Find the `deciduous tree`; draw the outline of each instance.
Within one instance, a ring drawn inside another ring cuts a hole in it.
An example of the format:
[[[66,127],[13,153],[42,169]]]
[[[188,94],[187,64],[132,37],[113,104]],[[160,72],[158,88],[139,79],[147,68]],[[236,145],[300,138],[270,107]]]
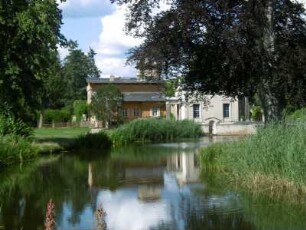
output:
[[[160,77],[172,75],[183,75],[185,88],[190,91],[196,90],[210,94],[222,93],[231,96],[253,96],[256,92],[261,100],[266,120],[279,119],[284,108],[289,104],[295,107],[305,106],[306,86],[306,33],[305,10],[302,5],[294,1],[288,0],[178,0],[168,2],[169,8],[156,14],[156,10],[162,1],[158,0],[133,1],[129,0],[110,0],[119,4],[128,4],[130,11],[127,18],[127,29],[131,34],[145,38],[144,43],[130,51],[130,62],[135,63],[137,67],[143,70],[156,70]]]
[[[66,105],[71,106],[75,100],[86,100],[86,86],[87,84],[86,79],[92,77],[99,77],[100,72],[96,66],[94,60],[95,53],[91,48],[88,54],[86,54],[81,50],[77,48],[76,42],[75,45],[70,48],[68,56],[64,59],[63,68],[63,76],[65,80],[66,84],[66,96],[65,94]]]
[[[50,72],[50,63],[53,58],[53,54],[57,49],[57,44],[64,44],[65,40],[60,31],[62,16],[56,0],[49,0],[41,1],[31,0],[9,1],[5,0],[0,2],[0,99],[0,103],[7,103],[12,107],[12,111],[16,117],[26,120],[27,114],[32,114],[34,110],[40,106],[40,95],[44,85],[43,80]]]
[[[110,126],[112,123],[116,123],[120,121],[120,111],[123,99],[123,96],[120,91],[117,87],[111,84],[108,85],[101,88],[93,95],[91,103],[91,110],[96,117],[96,119],[103,122],[106,126]]]

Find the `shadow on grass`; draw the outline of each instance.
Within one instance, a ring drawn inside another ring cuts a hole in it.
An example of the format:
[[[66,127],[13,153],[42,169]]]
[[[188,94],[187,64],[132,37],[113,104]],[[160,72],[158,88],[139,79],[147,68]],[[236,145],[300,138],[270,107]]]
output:
[[[74,144],[76,140],[75,141],[76,138],[55,137],[44,137],[42,138],[35,138],[34,141],[34,145],[37,145],[41,154],[46,154],[58,152],[66,150],[70,150]]]

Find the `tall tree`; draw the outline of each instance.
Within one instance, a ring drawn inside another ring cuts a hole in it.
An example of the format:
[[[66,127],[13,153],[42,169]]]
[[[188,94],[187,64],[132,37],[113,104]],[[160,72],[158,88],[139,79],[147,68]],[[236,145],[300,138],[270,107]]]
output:
[[[215,94],[222,93],[231,96],[251,96],[257,93],[260,97],[265,116],[267,120],[279,119],[284,108],[289,104],[297,107],[305,105],[306,87],[306,33],[305,10],[300,3],[289,0],[198,0],[191,1],[183,0],[171,1],[168,9],[156,14],[154,8],[158,7],[161,1],[157,0],[138,1],[126,0],[110,0],[119,4],[128,4],[130,11],[128,16],[127,27],[128,31],[136,36],[145,37],[144,43],[130,51],[129,61],[136,64],[141,70],[156,69],[160,76],[175,74],[184,76],[185,82],[185,88],[191,91],[198,90],[205,93]]]
[[[81,50],[77,48],[76,42],[75,45],[70,48],[68,56],[65,59],[63,65],[63,76],[65,80],[66,84],[66,97],[65,95],[67,105],[72,105],[73,101],[78,100],[86,100],[86,78],[95,77],[99,77],[100,72],[96,66],[94,60],[95,53],[91,48],[87,55]]]
[[[62,17],[56,0],[47,0],[43,1],[29,0],[9,1],[5,0],[0,2],[0,99],[0,103],[6,103],[10,105],[15,116],[25,120],[27,114],[31,114],[35,108],[39,107],[40,95],[43,85],[43,80],[49,72],[50,68],[49,63],[53,58],[53,54],[56,50],[58,44],[64,44],[65,40],[60,31]]]
[[[44,89],[42,95],[41,93],[42,101],[42,109],[49,108],[53,109],[57,109],[63,107],[65,102],[65,93],[67,89],[66,83],[63,74],[63,72],[59,55],[56,51],[53,55],[53,59],[51,60],[50,61],[50,73],[44,79]]]

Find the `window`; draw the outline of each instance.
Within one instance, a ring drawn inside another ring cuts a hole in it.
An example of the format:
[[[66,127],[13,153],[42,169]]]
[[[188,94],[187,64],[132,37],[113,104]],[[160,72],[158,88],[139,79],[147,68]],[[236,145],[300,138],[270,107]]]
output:
[[[141,110],[139,108],[135,108],[134,111],[134,117],[141,117]]]
[[[155,106],[153,107],[152,108],[152,116],[155,117],[159,117],[159,107]]]
[[[193,118],[200,118],[200,105],[198,104],[193,104]]]
[[[121,112],[121,116],[125,118],[127,117],[128,113],[127,109],[122,109]]]
[[[229,118],[229,110],[230,104],[223,104],[223,117],[225,118]]]

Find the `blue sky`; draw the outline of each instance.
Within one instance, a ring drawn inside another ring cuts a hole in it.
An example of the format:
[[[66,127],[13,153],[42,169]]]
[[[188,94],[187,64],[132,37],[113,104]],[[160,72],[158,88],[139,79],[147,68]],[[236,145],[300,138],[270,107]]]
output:
[[[140,44],[142,42],[130,36],[125,35],[124,28],[125,13],[126,11],[125,7],[120,7],[114,4],[111,4],[109,0],[69,0],[59,5],[63,15],[63,24],[61,30],[67,39],[71,39],[78,42],[79,46],[84,52],[88,52],[90,47],[97,53],[96,58],[96,64],[102,72],[101,77],[107,77],[112,74],[116,76],[127,77],[135,77],[137,72],[132,66],[126,66],[126,53],[128,49]],[[62,57],[67,55],[67,50],[60,48],[60,53]]]
[[[101,77],[107,77],[112,74],[112,75],[124,77],[136,77],[137,71],[131,66],[126,66],[126,53],[129,48],[139,45],[141,41],[125,35],[124,29],[124,25],[126,9],[110,3],[110,0],[68,0],[65,2],[60,4],[60,8],[62,9],[63,17],[62,33],[69,39],[76,40],[83,51],[87,53],[90,47],[97,53],[96,58],[96,64],[102,72]],[[67,54],[67,50],[61,49],[60,47],[60,53],[63,58]],[[305,3],[306,0],[299,0],[297,1]]]

